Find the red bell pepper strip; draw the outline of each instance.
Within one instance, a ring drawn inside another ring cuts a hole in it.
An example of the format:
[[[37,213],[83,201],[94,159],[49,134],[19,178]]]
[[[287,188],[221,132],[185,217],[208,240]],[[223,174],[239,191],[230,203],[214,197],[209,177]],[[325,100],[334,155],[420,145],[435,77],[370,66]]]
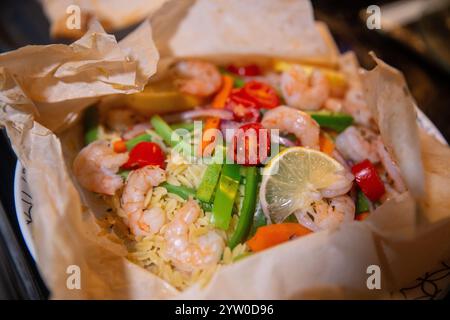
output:
[[[262,72],[259,66],[255,64],[252,64],[244,66],[240,66],[232,65],[228,66],[227,71],[240,76],[257,76],[262,74]]]
[[[151,142],[140,142],[130,151],[129,156],[129,160],[121,167],[124,169],[136,169],[141,168],[148,165],[158,166],[164,168],[165,155],[159,145],[155,143]]]
[[[367,159],[353,166],[351,170],[355,177],[356,182],[361,189],[364,194],[372,201],[378,201],[385,192],[385,187],[372,163]]]
[[[261,109],[271,109],[277,107],[280,103],[280,101],[276,91],[272,87],[267,84],[261,82],[255,81],[251,81],[246,83],[242,89],[247,97],[256,103],[257,107]]]

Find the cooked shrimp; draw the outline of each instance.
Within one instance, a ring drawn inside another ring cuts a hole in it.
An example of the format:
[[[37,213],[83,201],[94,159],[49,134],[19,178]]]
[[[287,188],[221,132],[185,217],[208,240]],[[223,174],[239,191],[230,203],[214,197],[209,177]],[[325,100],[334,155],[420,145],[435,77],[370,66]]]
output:
[[[270,129],[278,129],[281,131],[286,131],[295,135],[302,145],[308,147],[315,149],[319,149],[319,138],[320,128],[316,121],[313,119],[307,113],[285,106],[280,106],[266,112],[261,122],[264,127]]]
[[[196,61],[181,61],[176,64],[175,69],[178,75],[183,78],[177,80],[180,86],[180,90],[185,93],[198,96],[209,96],[218,90],[221,85],[221,76],[216,66],[208,62]]]
[[[331,97],[327,99],[324,104],[324,108],[333,112],[339,112],[342,110],[343,106],[343,101],[340,99]]]
[[[336,139],[336,147],[341,154],[344,158],[349,159],[355,162],[359,162],[368,159],[372,162],[375,163],[379,162],[379,159],[377,151],[371,142],[376,136],[374,133],[367,129],[357,128],[353,126],[350,126],[343,132],[338,135]]]
[[[394,188],[400,193],[406,191],[406,187],[401,176],[400,170],[386,149],[380,137],[374,141],[376,150],[378,154],[382,164],[386,171],[388,175],[392,180]]]
[[[326,188],[320,190],[322,196],[326,198],[331,198],[339,196],[347,193],[352,188],[353,184],[354,177],[351,172],[345,169],[341,172],[340,172],[336,175],[336,179],[334,183],[330,186]]]
[[[360,124],[366,126],[370,126],[372,117],[371,113],[364,98],[362,91],[358,89],[354,88],[350,88],[347,92],[344,99],[343,104],[343,112],[350,114],[354,119],[355,123]]]
[[[288,105],[303,110],[316,110],[322,107],[329,96],[330,88],[328,81],[324,74],[319,70],[314,70],[311,75],[307,75],[303,68],[301,66],[295,65],[288,70],[283,72],[281,79],[281,90],[284,98]]]
[[[109,143],[105,141],[96,141],[83,148],[74,160],[73,167],[74,175],[82,186],[86,189],[95,192],[108,195],[114,195],[116,191],[123,186],[123,180],[120,176],[116,174],[121,166],[128,161],[128,153],[115,153]]]
[[[121,206],[127,216],[126,223],[134,235],[138,236],[152,234],[158,232],[166,220],[162,210],[155,208],[147,210],[144,210],[144,203],[146,194],[154,187],[165,181],[165,171],[158,167],[147,166],[133,171],[129,174],[121,199]]]
[[[313,231],[317,231],[327,229],[332,229],[344,222],[349,222],[354,219],[355,211],[355,205],[351,197],[347,195],[343,195],[330,199],[324,199],[313,202],[306,208],[295,212],[295,215],[300,224]]]
[[[201,269],[215,264],[219,261],[225,245],[223,240],[216,232],[212,230],[194,240],[189,239],[189,228],[199,217],[201,210],[197,202],[193,200],[189,200],[182,208],[177,211],[174,218],[169,224],[164,227],[163,235],[166,241],[166,245],[165,256],[171,260],[178,269],[185,271],[193,271],[197,269]]]

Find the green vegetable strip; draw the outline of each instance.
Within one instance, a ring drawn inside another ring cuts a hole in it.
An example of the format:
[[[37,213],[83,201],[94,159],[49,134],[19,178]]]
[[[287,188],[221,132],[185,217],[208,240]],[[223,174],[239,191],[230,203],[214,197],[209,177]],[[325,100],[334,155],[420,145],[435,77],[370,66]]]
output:
[[[216,187],[217,183],[219,179],[222,168],[222,164],[213,163],[208,166],[203,176],[199,186],[196,193],[197,198],[201,200],[206,202],[210,202]]]
[[[166,144],[173,147],[178,144],[171,139],[173,131],[170,127],[159,115],[156,115],[152,117],[150,121],[157,134],[161,136]]]
[[[164,183],[160,185],[165,188],[170,193],[176,194],[185,200],[187,200],[190,198],[195,198],[195,190],[184,186],[177,186],[164,182]],[[207,211],[211,211],[212,208],[210,203],[199,201],[201,206],[202,206],[203,210]]]
[[[85,134],[84,137],[85,143],[86,145],[98,139],[98,127],[99,119],[98,110],[95,106],[91,106],[85,111],[84,116],[84,130]]]
[[[315,112],[308,112],[314,120],[318,123],[320,127],[334,130],[338,132],[344,131],[348,126],[352,125],[353,121],[353,116],[343,113],[338,112],[320,111]]]
[[[180,144],[181,149],[186,150],[190,150],[191,154],[195,154],[194,148],[191,148],[191,146],[186,144],[182,137],[175,133],[173,129],[158,115],[154,115],[150,121],[154,129],[159,136],[163,139],[165,143],[173,148],[177,147]],[[175,138],[172,140],[172,136]]]
[[[184,129],[190,131],[190,132],[194,130],[194,123],[192,122],[188,122],[190,123],[181,123],[173,124],[170,126],[172,130],[180,129]]]
[[[135,147],[135,146],[141,142],[150,142],[152,139],[150,135],[148,134],[143,134],[126,141],[125,144],[126,146],[128,151],[129,151]]]
[[[232,249],[240,243],[244,241],[248,234],[251,227],[253,217],[255,212],[257,193],[257,189],[259,178],[259,172],[257,167],[248,167],[246,171],[246,180],[245,187],[244,198],[237,226],[235,231],[228,244],[228,246]]]
[[[359,213],[367,212],[370,210],[370,206],[369,201],[362,191],[360,190],[359,189],[357,194],[356,209],[356,214],[361,214]]]
[[[224,164],[220,178],[219,183],[215,196],[213,206],[212,217],[212,221],[215,225],[215,226],[224,230],[228,229],[231,218],[232,211],[234,202],[238,191],[240,178],[240,166],[236,164]]]

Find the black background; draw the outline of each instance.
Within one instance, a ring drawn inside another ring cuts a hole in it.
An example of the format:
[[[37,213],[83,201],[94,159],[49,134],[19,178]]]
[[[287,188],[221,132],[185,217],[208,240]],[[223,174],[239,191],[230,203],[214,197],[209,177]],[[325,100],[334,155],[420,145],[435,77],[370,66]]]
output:
[[[449,142],[450,136],[450,105],[449,74],[433,62],[416,54],[404,46],[373,31],[368,30],[358,17],[359,10],[373,4],[381,4],[390,1],[348,1],[321,0],[313,2],[316,12],[316,17],[329,25],[341,49],[354,49],[364,67],[371,67],[372,63],[368,56],[368,51],[373,50],[378,56],[404,73],[412,93],[419,106],[436,125]],[[13,177],[16,159],[9,146],[8,141],[2,130],[0,137],[0,198],[3,208],[0,206],[0,299],[38,299],[47,297],[48,293],[27,250],[19,231],[14,209],[13,194]],[[2,0],[0,4],[0,52],[11,50],[29,44],[46,44],[54,42],[48,35],[49,25],[38,3],[32,0]],[[118,38],[126,34],[126,30],[117,34]]]

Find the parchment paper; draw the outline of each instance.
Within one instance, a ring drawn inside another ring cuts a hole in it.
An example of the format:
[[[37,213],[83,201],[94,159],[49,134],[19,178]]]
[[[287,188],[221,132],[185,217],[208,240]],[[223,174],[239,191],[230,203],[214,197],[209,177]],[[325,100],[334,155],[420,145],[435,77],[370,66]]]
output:
[[[50,32],[53,37],[78,38],[86,32],[89,22],[93,19],[98,19],[108,31],[112,31],[128,27],[141,21],[152,14],[157,9],[168,0],[74,0],[40,0],[45,13],[49,19],[51,27]],[[71,5],[77,5],[80,9],[81,17],[81,21],[80,29],[69,29],[66,24],[67,20],[75,13],[70,8]]]
[[[0,123],[5,126],[15,151],[27,171],[28,179],[35,204],[33,230],[38,265],[44,279],[51,290],[53,298],[125,298],[129,299],[188,298],[201,299],[232,298],[255,299],[316,298],[351,298],[388,297],[390,291],[407,284],[440,261],[449,257],[450,229],[450,176],[448,170],[450,163],[450,150],[423,133],[420,140],[396,138],[397,131],[381,124],[382,138],[401,162],[404,156],[399,150],[407,150],[419,160],[413,165],[420,169],[423,164],[424,180],[407,179],[410,189],[424,184],[424,192],[419,196],[422,219],[416,220],[416,203],[412,195],[408,192],[383,204],[364,222],[356,221],[341,225],[338,229],[316,233],[286,243],[220,268],[205,288],[194,286],[180,293],[162,280],[125,259],[125,249],[114,235],[102,236],[93,214],[101,217],[101,206],[93,195],[80,189],[70,176],[71,159],[80,147],[80,128],[75,125],[57,136],[41,124],[49,120],[41,115],[39,124],[34,118],[37,103],[34,97],[14,87],[3,86],[1,93]],[[394,116],[381,117],[401,106],[403,128],[417,132],[412,99],[409,94],[399,95],[392,93],[403,91],[406,85],[398,71],[377,60],[378,67],[364,75],[366,87],[371,107],[378,112],[376,119],[390,122]],[[367,267],[374,264],[381,267],[381,290],[368,290],[367,285]],[[81,290],[68,290],[66,269],[71,265],[78,265],[81,271]],[[75,95],[78,90],[91,88],[91,84],[81,76],[71,94]],[[24,66],[21,73],[14,73],[14,80],[30,75]],[[15,97],[7,94],[11,88],[22,94]],[[132,49],[136,50],[143,44],[136,40]],[[75,103],[66,112],[79,111]],[[277,1],[283,5],[303,1]],[[21,108],[31,101],[34,109]],[[403,169],[411,167],[400,165],[404,175],[410,173]],[[86,91],[80,90],[80,97],[85,98]],[[278,45],[283,46],[283,39],[277,38]],[[266,13],[260,12],[262,24]],[[97,97],[95,90],[90,98]],[[208,33],[208,27],[201,32]],[[148,57],[149,63],[156,63]]]

